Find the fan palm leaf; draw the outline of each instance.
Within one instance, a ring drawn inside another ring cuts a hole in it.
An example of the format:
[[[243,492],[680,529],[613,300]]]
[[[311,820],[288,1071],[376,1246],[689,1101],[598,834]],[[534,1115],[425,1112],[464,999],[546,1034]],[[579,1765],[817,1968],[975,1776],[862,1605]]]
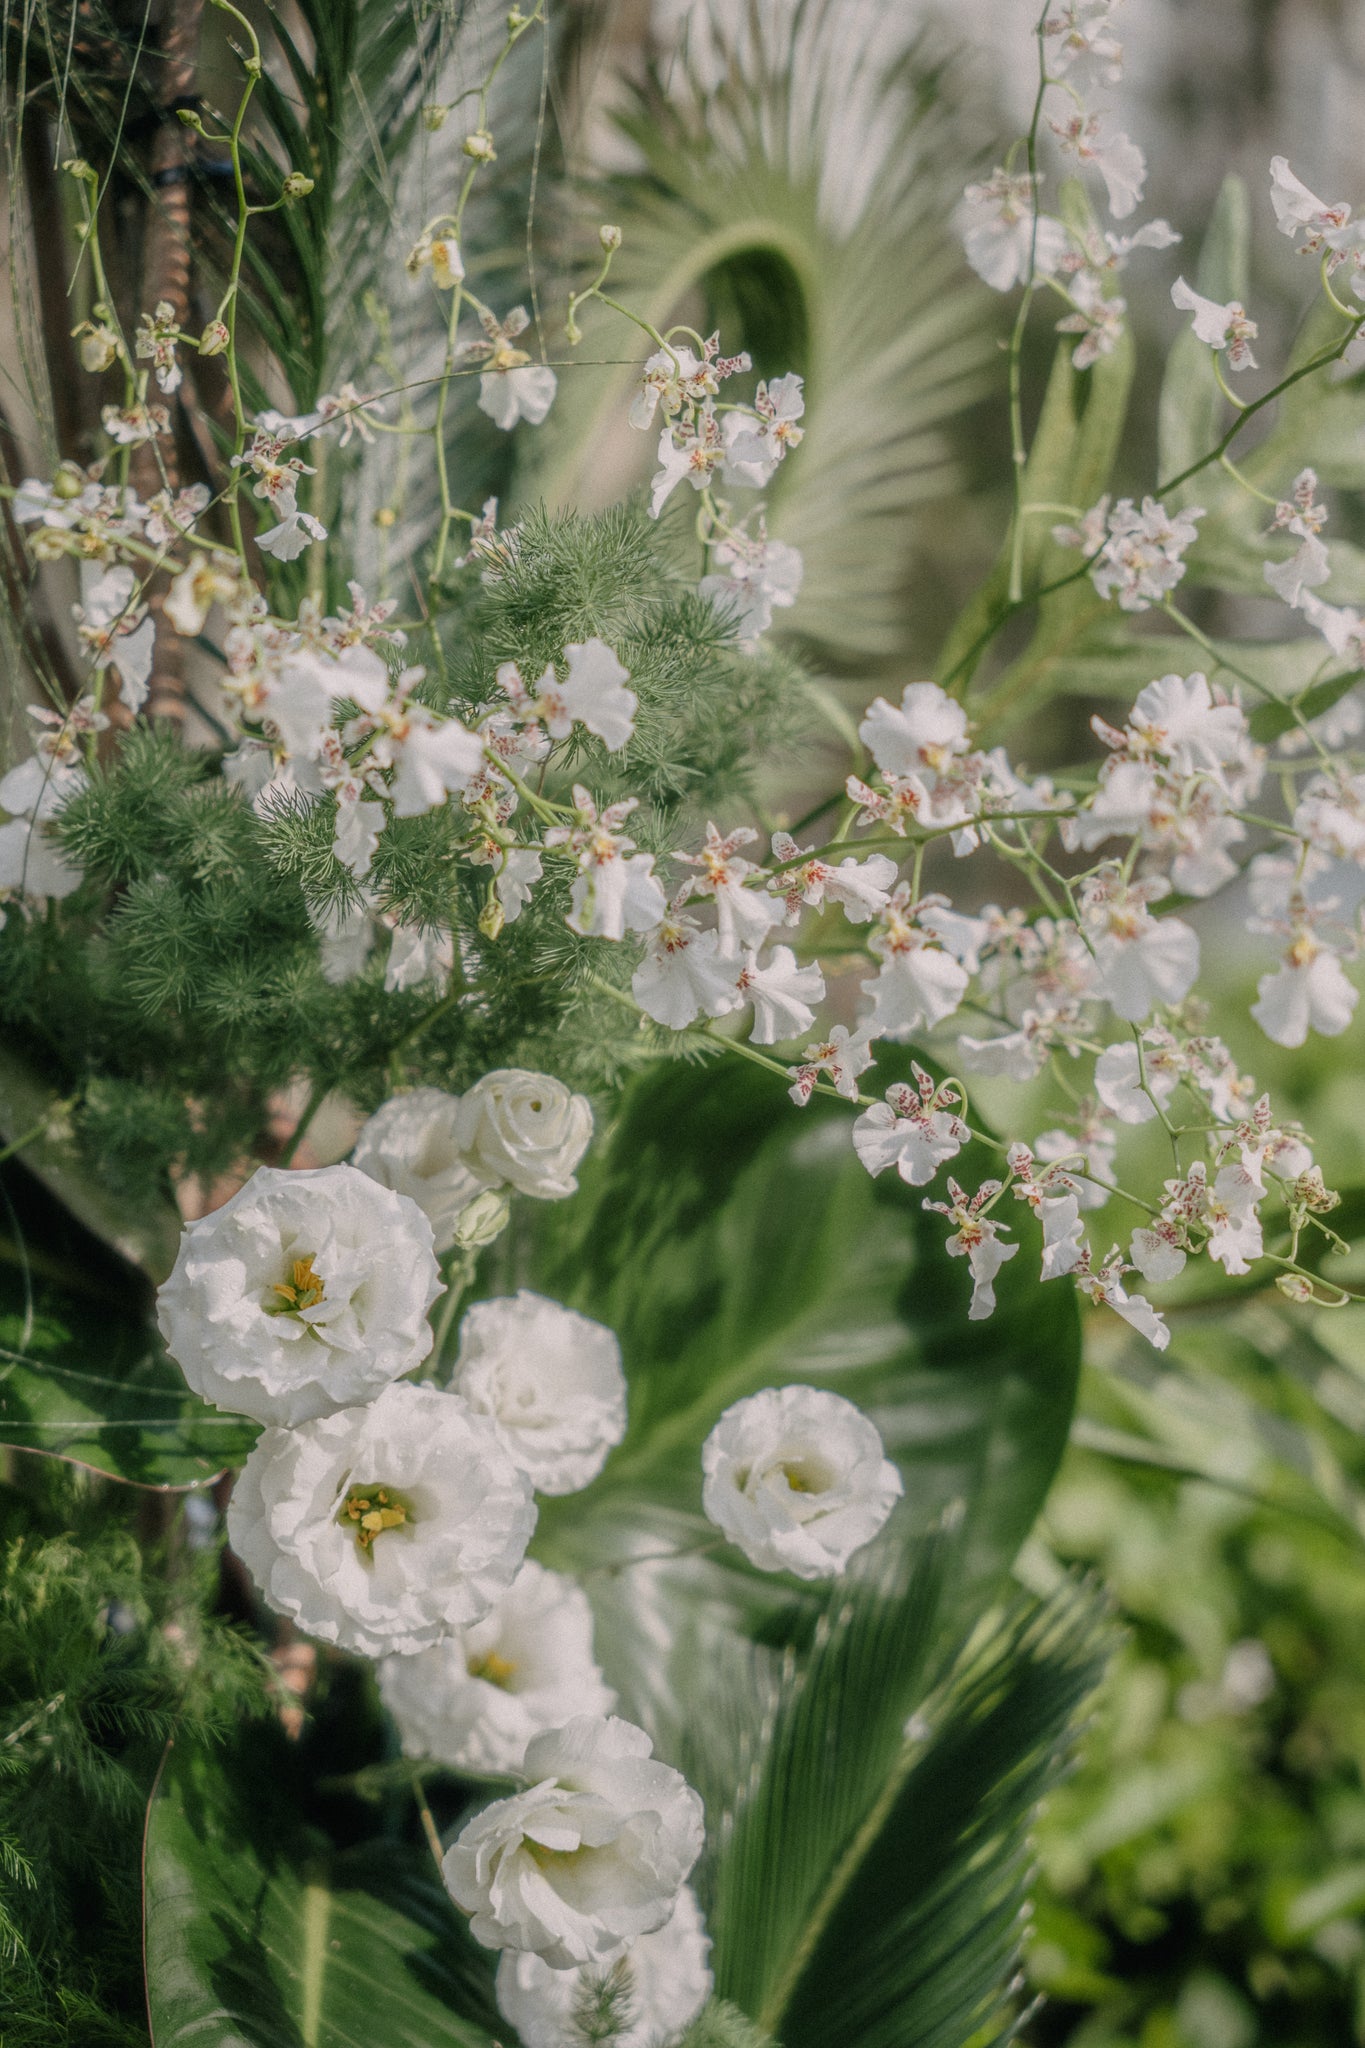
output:
[[[654,324],[724,319],[726,350],[746,345],[765,375],[797,368],[807,379],[806,434],[797,459],[783,467],[770,494],[770,529],[806,554],[806,578],[793,625],[837,667],[893,661],[908,647],[906,600],[927,510],[959,482],[948,427],[980,394],[993,347],[989,321],[946,226],[961,178],[956,176],[941,78],[923,45],[896,55],[870,13],[857,24],[822,0],[803,0],[780,25],[754,8],[722,34],[720,11],[693,10],[688,53],[635,91],[619,122],[644,163],[640,174],[602,181],[590,200],[623,230],[624,246],[612,270],[612,294]],[[579,370],[561,379],[561,398],[528,483],[552,502],[600,503],[645,469],[653,444],[621,432],[627,398],[649,344],[594,308]],[[588,374],[589,358],[624,358]]]

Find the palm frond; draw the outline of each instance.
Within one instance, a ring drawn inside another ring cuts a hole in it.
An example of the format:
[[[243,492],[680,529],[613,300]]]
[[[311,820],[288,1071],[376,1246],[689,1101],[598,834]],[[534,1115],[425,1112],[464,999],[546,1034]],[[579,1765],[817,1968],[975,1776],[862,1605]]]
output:
[[[922,1550],[908,1585],[888,1579],[886,1563],[865,1569],[830,1601],[804,1666],[753,1696],[754,1719],[763,1726],[753,1767],[715,1833],[722,1845],[710,1882],[717,1990],[792,2048],[964,2048],[984,2048],[1013,2038],[1018,2018],[1014,1982],[1029,1875],[1028,1825],[1037,1805],[1070,1757],[1079,1712],[1103,1673],[1108,1629],[1097,1600],[1070,1584],[1045,1606],[1022,1600],[987,1624],[935,1686],[939,1596],[953,1537],[948,1532]]]
[[[806,434],[797,459],[783,468],[770,495],[770,529],[806,552],[806,580],[793,625],[841,669],[895,659],[907,645],[906,599],[930,501],[940,503],[959,481],[947,426],[980,395],[993,349],[989,318],[945,227],[962,177],[942,95],[944,73],[923,42],[897,58],[870,12],[861,31],[822,0],[806,0],[780,25],[752,6],[727,30],[720,9],[693,9],[687,51],[636,92],[620,123],[644,162],[641,174],[607,181],[583,198],[623,228],[624,246],[612,273],[612,293],[660,328],[677,319],[723,325],[726,349],[748,346],[761,374],[797,369],[807,378]],[[654,441],[618,430],[646,344],[594,307],[577,371],[566,377],[530,483],[552,502],[599,503],[649,471]],[[618,359],[590,372],[590,358]]]

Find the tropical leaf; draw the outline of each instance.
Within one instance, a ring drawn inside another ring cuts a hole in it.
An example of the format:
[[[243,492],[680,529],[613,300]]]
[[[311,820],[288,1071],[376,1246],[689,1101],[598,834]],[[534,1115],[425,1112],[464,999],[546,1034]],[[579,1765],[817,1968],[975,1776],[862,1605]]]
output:
[[[846,1108],[820,1099],[796,1113],[777,1080],[735,1063],[659,1067],[630,1086],[612,1138],[585,1164],[579,1196],[520,1216],[479,1277],[482,1291],[504,1293],[524,1284],[590,1314],[618,1332],[629,1383],[629,1433],[595,1484],[578,1496],[542,1501],[534,1554],[583,1578],[596,1610],[598,1655],[627,1715],[649,1728],[664,1755],[689,1756],[700,1675],[726,1662],[744,1662],[755,1691],[782,1684],[784,1645],[810,1637],[819,1597],[787,1578],[754,1572],[700,1515],[702,1442],[727,1404],[766,1385],[800,1381],[834,1388],[870,1412],[905,1477],[906,1495],[889,1528],[903,1548],[948,1518],[961,1521],[950,1560],[959,1623],[994,1596],[1045,1495],[1069,1431],[1079,1353],[1074,1295],[1005,1270],[997,1315],[985,1324],[965,1320],[962,1267],[945,1256],[942,1226],[899,1181],[872,1181],[851,1151]],[[731,1782],[748,1770],[750,1730],[721,1697],[705,1710],[727,1742]],[[964,1159],[968,1179],[986,1163]]]
[[[1030,1875],[1027,1828],[1038,1803],[1071,1760],[1080,1712],[1102,1676],[1111,1640],[1099,1601],[1069,1585],[1044,1607],[1020,1603],[964,1655],[945,1685],[908,1731],[900,1763],[839,1868],[806,1937],[801,1971],[791,1973],[780,2030],[788,2048],[929,2048],[987,2048],[1014,2038],[1018,2018],[1012,1995]]]
[[[269,1802],[261,1802],[260,1746],[231,1757],[173,1746],[148,1810],[144,1871],[144,1945],[149,2026],[153,2048],[187,2048],[210,2040],[247,2048],[351,2048],[375,2038],[377,2025],[391,2048],[488,2048],[499,2023],[491,2007],[488,1961],[471,1947],[447,1896],[415,1853],[381,1840],[341,1853],[292,1813],[277,1768]]]
[[[993,349],[984,300],[945,227],[964,180],[941,97],[945,78],[923,47],[893,63],[871,14],[863,27],[824,0],[802,0],[792,13],[693,8],[687,38],[621,118],[643,168],[584,195],[596,218],[619,223],[625,243],[612,271],[612,294],[660,329],[676,319],[723,325],[725,349],[749,347],[762,374],[795,369],[806,375],[808,407],[799,459],[783,467],[768,494],[770,530],[806,551],[806,584],[791,620],[839,669],[894,657],[906,647],[905,599],[930,500],[939,503],[959,480],[947,426],[981,394]],[[555,412],[531,451],[535,465],[521,487],[554,503],[603,504],[650,471],[656,438],[620,431],[647,342],[596,306],[583,315],[583,363],[562,381]]]
[[[833,2048],[852,2039],[910,2048],[952,2048],[1004,2038],[1028,1870],[1027,1817],[1068,1753],[1078,1707],[1098,1681],[1106,1648],[1096,1605],[1069,1587],[1048,1610],[1018,1603],[944,1671],[940,1624],[961,1619],[941,1610],[954,1534],[948,1530],[924,1542],[909,1573],[888,1548],[829,1595],[809,1652],[770,1690],[740,1663],[718,1676],[713,1692],[730,1688],[752,1731],[748,1767],[709,1808],[708,1860],[699,1877],[711,1931],[717,1991],[791,2048]],[[717,1723],[709,1696],[694,1733],[690,1765],[697,1780]]]
[[[621,1340],[630,1393],[629,1433],[593,1489],[541,1507],[544,1541],[577,1549],[605,1508],[653,1503],[677,1515],[695,1515],[700,1496],[699,1448],[725,1406],[775,1381],[830,1385],[873,1415],[907,1480],[906,1532],[923,1531],[957,1502],[965,1515],[963,1566],[972,1584],[994,1587],[1032,1523],[1065,1442],[1075,1385],[1078,1322],[1074,1293],[1031,1280],[1023,1257],[1004,1270],[996,1315],[982,1324],[966,1321],[962,1264],[946,1257],[943,1223],[925,1214],[920,1195],[889,1175],[873,1181],[852,1152],[847,1108],[821,1098],[796,1113],[778,1082],[735,1061],[700,1071],[680,1063],[657,1069],[630,1089],[610,1142],[591,1161],[578,1197],[532,1218],[533,1236],[494,1277],[530,1285],[606,1322]],[[963,1155],[964,1178],[985,1177],[985,1161]]]
[[[106,1290],[96,1281],[86,1294],[56,1266],[57,1278],[34,1268],[49,1263],[11,1245],[0,1250],[0,1443],[65,1460],[137,1485],[159,1488],[191,1487],[244,1460],[257,1433],[253,1424],[212,1410],[189,1391],[144,1311],[123,1291]]]
[[[815,1631],[812,1652],[768,1705],[761,1691],[748,1695],[771,1730],[759,1743],[748,1776],[716,1787],[709,1813],[711,1841],[725,1843],[704,1883],[718,1990],[770,2031],[778,2031],[801,1964],[828,1909],[829,1894],[893,1777],[905,1746],[905,1724],[931,1687],[926,1672],[935,1647],[951,1536],[940,1534],[918,1546],[908,1584],[895,1585],[906,1569],[894,1548],[867,1556],[829,1596]],[[692,1751],[704,1753],[709,1739],[705,1728],[693,1738]]]

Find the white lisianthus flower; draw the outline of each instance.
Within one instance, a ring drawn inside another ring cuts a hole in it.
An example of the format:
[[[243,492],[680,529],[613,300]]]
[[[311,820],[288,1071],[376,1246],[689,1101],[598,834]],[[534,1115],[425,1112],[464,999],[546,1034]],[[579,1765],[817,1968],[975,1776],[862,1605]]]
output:
[[[468,1823],[443,1860],[445,1882],[457,1904],[472,1916],[471,1933],[487,1947],[534,1952],[557,1971],[605,1959],[614,1960],[621,1946],[666,1924],[703,1844],[703,1803],[678,1772],[653,1758],[647,1733],[618,1718],[580,1717],[531,1741],[523,1765],[529,1789],[491,1804]]]
[[[462,1098],[458,1127],[459,1146],[472,1168],[489,1185],[506,1183],[522,1193],[543,1199],[563,1199],[577,1190],[574,1172],[592,1139],[593,1115],[586,1097],[574,1094],[556,1078],[526,1070],[504,1069],[485,1074]]]
[[[525,1289],[514,1297],[476,1303],[464,1317],[452,1385],[474,1410],[493,1419],[511,1457],[539,1492],[559,1495],[581,1490],[597,1476],[611,1448],[621,1441],[626,1425],[626,1388],[617,1340],[607,1327]]]
[[[488,1184],[488,1178],[474,1172],[459,1145],[458,1132],[461,1098],[435,1088],[418,1088],[390,1098],[362,1127],[351,1156],[353,1166],[373,1180],[416,1203],[431,1224],[437,1253],[454,1244],[459,1216]]]
[[[725,1410],[703,1446],[703,1507],[708,1518],[761,1570],[788,1571],[808,1580],[840,1574],[853,1554],[878,1534],[903,1490],[900,1474],[886,1458],[878,1430],[855,1405],[833,1393],[801,1385],[765,1389]]]
[[[272,1607],[321,1640],[371,1656],[415,1654],[481,1618],[506,1593],[523,1561],[537,1515],[528,1484],[508,1456],[494,1427],[452,1393],[396,1383],[366,1407],[352,1407],[292,1429],[267,1428],[237,1478],[227,1514],[228,1540]]]
[[[671,1919],[655,1932],[638,1937],[617,1960],[556,1971],[535,1953],[505,1951],[499,1961],[495,1992],[500,2013],[519,2034],[524,2048],[581,2048],[582,2037],[573,2024],[578,2001],[606,1978],[618,1986],[630,2005],[625,2030],[613,2037],[614,2048],[646,2048],[662,2039],[674,2039],[699,2013],[713,1989],[713,1979],[707,1960],[711,1945],[694,1892],[685,1885]]]
[[[528,1743],[537,1735],[579,1715],[606,1716],[616,1702],[593,1657],[593,1616],[585,1593],[571,1580],[527,1559],[510,1588],[485,1617],[413,1656],[387,1656],[378,1668],[381,1697],[397,1725],[405,1755],[472,1771],[518,1772]]]
[[[174,1269],[158,1293],[158,1319],[163,1338],[193,1390],[216,1405],[267,1424],[294,1426],[371,1399],[426,1358],[433,1339],[426,1312],[441,1289],[430,1224],[417,1204],[345,1164],[304,1171],[261,1168],[223,1207],[186,1226]]]

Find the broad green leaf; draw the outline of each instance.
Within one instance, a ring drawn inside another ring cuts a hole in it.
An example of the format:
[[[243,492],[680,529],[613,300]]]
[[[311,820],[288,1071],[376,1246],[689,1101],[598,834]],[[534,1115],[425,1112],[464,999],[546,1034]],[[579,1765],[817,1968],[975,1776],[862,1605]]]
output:
[[[370,2048],[487,2048],[498,2023],[490,2002],[491,1973],[428,1865],[396,1844],[378,1840],[341,1853],[302,1827],[290,1810],[278,1757],[268,1798],[261,1798],[261,1756],[228,1758],[173,1747],[148,1810],[144,1876],[144,1946],[151,2048]]]
[[[1186,315],[1170,351],[1159,402],[1157,474],[1162,477],[1178,475],[1215,446],[1226,426],[1230,410],[1217,382],[1213,352],[1197,338]],[[1199,293],[1221,303],[1236,299],[1246,304],[1249,294],[1250,211],[1245,183],[1230,175],[1220,189],[1192,281]],[[1172,502],[1183,504],[1198,499],[1205,482],[1201,476],[1180,487]]]
[[[613,1136],[585,1171],[580,1195],[533,1218],[536,1236],[515,1278],[608,1324],[620,1338],[629,1385],[629,1431],[595,1486],[579,1496],[542,1502],[541,1540],[578,1547],[602,1508],[651,1506],[694,1516],[700,1504],[700,1448],[723,1408],[769,1384],[799,1382],[831,1387],[870,1412],[906,1479],[905,1531],[923,1531],[954,1502],[964,1506],[966,1578],[983,1587],[999,1579],[1033,1522],[1065,1443],[1077,1378],[1078,1320],[1074,1291],[1038,1283],[1027,1245],[1004,1271],[994,1318],[968,1322],[969,1282],[962,1263],[946,1257],[944,1220],[924,1212],[923,1195],[889,1174],[873,1181],[852,1151],[850,1109],[823,1097],[796,1111],[779,1081],[735,1061],[702,1069],[679,1064],[657,1070],[630,1089]],[[990,1170],[987,1158],[963,1155],[956,1170],[972,1186]]]
[[[10,1255],[0,1260],[0,1443],[64,1459],[121,1480],[159,1489],[194,1486],[243,1461],[258,1431],[251,1422],[213,1410],[190,1392],[177,1365],[168,1357],[150,1320],[125,1294],[95,1286],[85,1294],[34,1269],[38,1260]]]
[[[171,1270],[183,1223],[169,1200],[162,1207],[133,1210],[104,1189],[80,1159],[71,1141],[42,1135],[22,1145],[22,1164],[70,1210],[83,1226],[159,1282]],[[53,1091],[38,1071],[8,1049],[0,1048],[0,1129],[10,1144],[36,1130],[47,1119],[60,1123]]]

